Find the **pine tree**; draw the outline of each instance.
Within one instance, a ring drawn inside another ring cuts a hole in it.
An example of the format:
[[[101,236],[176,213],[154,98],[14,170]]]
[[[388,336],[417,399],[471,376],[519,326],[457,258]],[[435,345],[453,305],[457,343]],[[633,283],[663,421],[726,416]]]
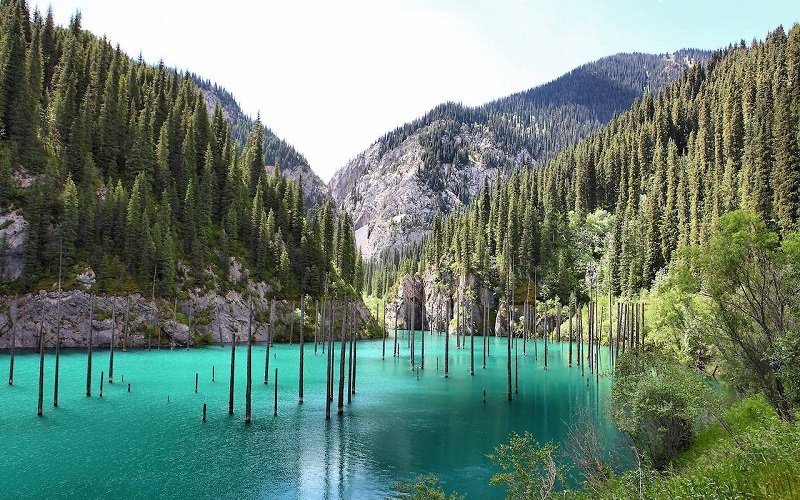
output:
[[[78,195],[76,187],[70,176],[66,182],[61,196],[62,206],[62,211],[61,220],[59,228],[63,257],[64,266],[68,268],[75,262],[76,254],[77,230],[79,220],[78,201]]]

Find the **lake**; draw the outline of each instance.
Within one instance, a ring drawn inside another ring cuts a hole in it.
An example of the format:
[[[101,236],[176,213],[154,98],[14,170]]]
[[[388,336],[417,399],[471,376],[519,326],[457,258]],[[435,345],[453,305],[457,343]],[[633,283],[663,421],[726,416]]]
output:
[[[450,336],[450,378],[443,378],[444,336],[426,333],[425,369],[418,372],[410,370],[406,333],[401,331],[401,358],[392,358],[393,337],[386,342],[386,360],[381,360],[381,341],[359,341],[356,395],[341,416],[337,416],[335,395],[330,422],[325,420],[325,357],[320,346],[315,356],[313,343],[305,343],[305,403],[298,405],[298,344],[272,346],[269,385],[264,384],[265,345],[253,348],[253,423],[243,424],[247,345],[236,347],[235,415],[228,416],[230,347],[115,352],[114,385],[104,384],[104,398],[97,397],[101,369],[108,372],[108,350],[94,350],[92,398],[85,397],[86,351],[61,351],[59,408],[53,408],[54,352],[46,353],[44,417],[36,417],[39,355],[16,352],[15,385],[0,384],[0,496],[19,498],[73,497],[84,498],[330,498],[386,498],[398,481],[410,481],[423,472],[437,474],[448,491],[454,489],[472,499],[503,498],[505,489],[488,485],[495,468],[485,457],[512,432],[530,431],[540,441],[565,442],[568,424],[584,409],[595,418],[603,442],[610,447],[621,439],[604,414],[612,381],[603,375],[598,383],[581,375],[580,367],[567,367],[567,344],[549,344],[548,369],[543,368],[543,343],[528,342],[525,357],[519,341],[518,392],[511,403],[507,399],[506,338],[490,338],[491,348],[486,368],[482,368],[482,338],[475,337],[475,376],[469,374],[470,350],[456,348],[455,336]],[[278,416],[273,416],[274,367],[279,369]],[[9,354],[0,354],[0,375],[7,377]],[[601,375],[607,368],[608,349],[601,350]],[[207,403],[207,423],[201,423],[203,402]],[[195,373],[199,374],[198,393],[194,391]],[[417,361],[422,346],[417,332]]]

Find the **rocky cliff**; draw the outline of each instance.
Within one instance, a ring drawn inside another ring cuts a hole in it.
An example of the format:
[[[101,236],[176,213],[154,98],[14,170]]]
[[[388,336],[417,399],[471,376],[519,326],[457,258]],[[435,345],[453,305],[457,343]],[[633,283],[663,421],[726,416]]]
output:
[[[9,349],[13,342],[16,348],[35,348],[41,322],[47,348],[55,347],[57,326],[61,317],[61,346],[67,348],[82,348],[88,346],[90,304],[93,304],[91,327],[93,346],[102,348],[110,345],[113,328],[116,347],[131,348],[157,347],[159,340],[164,348],[208,344],[229,344],[234,337],[239,342],[246,342],[249,317],[248,297],[237,291],[229,291],[224,296],[215,292],[201,293],[193,290],[187,297],[176,301],[152,300],[137,293],[126,296],[97,295],[86,291],[73,290],[60,293],[54,291],[14,296],[0,296],[0,349]],[[273,339],[278,342],[288,341],[291,334],[297,342],[300,322],[300,303],[285,300],[274,302]],[[263,342],[267,339],[270,313],[272,302],[264,285],[258,285],[251,290],[254,303],[253,333],[255,341]],[[378,330],[363,302],[352,302],[349,310],[355,313],[357,331],[362,338]],[[306,340],[313,340],[315,322],[312,302],[306,309]]]

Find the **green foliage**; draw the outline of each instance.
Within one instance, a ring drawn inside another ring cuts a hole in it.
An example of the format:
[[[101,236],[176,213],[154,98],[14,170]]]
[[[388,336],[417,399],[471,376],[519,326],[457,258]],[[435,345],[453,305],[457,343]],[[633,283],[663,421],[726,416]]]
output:
[[[682,366],[671,358],[655,353],[643,353],[639,351],[628,351],[619,357],[616,363],[611,400],[611,414],[619,429],[629,435],[638,448],[648,459],[649,464],[659,470],[665,469],[676,456],[690,445],[703,413],[714,407],[712,393],[696,373]]]
[[[680,455],[673,468],[663,473],[658,473],[644,466],[613,477],[604,483],[592,485],[583,490],[562,492],[559,496],[565,498],[610,499],[643,498],[658,500],[672,500],[678,498],[700,498],[719,499],[742,498],[754,499],[797,498],[800,490],[800,427],[779,418],[770,404],[761,395],[739,401],[724,412],[718,421],[699,432],[692,446]]]
[[[194,345],[198,346],[202,346],[211,345],[214,341],[213,335],[211,331],[201,332],[194,331],[193,335],[193,339]]]
[[[427,241],[381,257],[383,269],[373,269],[370,293],[390,287],[381,283],[429,267],[441,272],[474,273],[501,295],[509,268],[518,282],[533,279],[534,272],[543,298],[565,297],[599,274],[614,295],[633,296],[652,285],[659,271],[671,263],[683,248],[707,242],[721,214],[738,209],[751,210],[783,236],[797,228],[800,205],[800,177],[796,170],[800,139],[800,95],[796,91],[799,66],[786,57],[799,51],[800,25],[794,25],[788,34],[780,26],[761,41],[731,46],[701,63],[690,64],[678,80],[664,87],[657,95],[645,93],[624,113],[611,119],[607,126],[531,169],[529,164],[487,183],[467,210],[435,217]],[[426,148],[441,144],[429,156],[439,161],[457,161],[458,145],[451,137],[457,132],[446,120],[481,121],[458,105],[444,105],[421,120],[389,134],[381,143],[396,145],[418,128],[438,121],[440,142],[426,138]],[[703,364],[701,353],[686,353]]]
[[[464,497],[456,492],[446,493],[441,486],[437,476],[430,474],[420,476],[412,483],[398,483],[395,487],[397,494],[391,498],[399,500],[463,500]]]
[[[647,335],[647,342],[654,345],[661,351],[669,354],[683,364],[700,370],[704,370],[717,363],[719,355],[713,343],[713,318],[710,304],[707,298],[697,293],[693,286],[693,277],[685,266],[675,266],[668,274],[657,281],[648,297],[648,317],[649,329]]]
[[[800,325],[796,298],[800,292],[800,265],[797,233],[786,233],[784,245],[780,242],[778,234],[769,230],[759,215],[748,211],[735,211],[721,216],[706,243],[688,253],[688,260],[694,272],[694,289],[706,297],[711,306],[714,345],[720,350],[728,366],[728,373],[739,388],[763,391],[784,419],[793,419],[792,407],[800,404],[797,373],[798,349],[800,342]]]
[[[563,479],[563,472],[562,467],[556,464],[554,456],[557,450],[556,444],[550,443],[541,446],[528,431],[521,435],[512,432],[507,442],[496,447],[494,453],[487,455],[490,461],[501,468],[502,472],[494,474],[491,479],[491,485],[505,485],[507,489],[507,498],[514,500],[524,500],[536,498],[546,499],[550,497],[554,490],[556,482]]]

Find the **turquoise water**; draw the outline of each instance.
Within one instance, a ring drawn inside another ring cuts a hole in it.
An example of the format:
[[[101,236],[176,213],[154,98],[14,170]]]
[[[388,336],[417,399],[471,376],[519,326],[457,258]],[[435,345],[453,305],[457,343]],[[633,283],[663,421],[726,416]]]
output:
[[[86,354],[82,351],[62,351],[58,408],[53,407],[54,356],[47,353],[44,416],[36,417],[39,359],[35,353],[17,353],[14,386],[0,385],[0,496],[16,498],[130,498],[384,498],[398,481],[411,480],[419,473],[438,474],[447,489],[455,489],[473,499],[503,498],[503,488],[488,485],[494,467],[484,457],[512,431],[531,431],[539,441],[566,439],[566,426],[583,407],[594,413],[607,444],[619,439],[606,420],[604,409],[611,385],[607,377],[588,384],[577,367],[567,368],[567,346],[550,345],[548,371],[543,370],[543,344],[538,345],[538,362],[529,341],[527,357],[519,344],[519,391],[512,403],[507,402],[506,340],[491,337],[491,356],[482,369],[481,338],[476,336],[475,376],[469,376],[469,349],[455,350],[455,336],[450,339],[450,378],[443,378],[444,336],[427,334],[425,368],[417,374],[409,369],[407,342],[401,338],[401,359],[391,357],[393,338],[387,339],[387,358],[381,361],[381,341],[359,342],[356,395],[342,417],[337,417],[334,399],[332,420],[325,422],[325,354],[314,355],[313,342],[305,345],[305,404],[298,405],[298,344],[272,346],[269,385],[263,385],[265,346],[253,347],[253,423],[247,427],[243,422],[247,346],[237,347],[234,416],[227,415],[231,348],[213,347],[176,350],[115,352],[115,384],[104,383],[104,398],[97,398],[100,370],[108,370],[108,351],[94,351],[93,397],[85,398]],[[278,416],[273,416],[274,370],[279,369]],[[4,381],[8,368],[8,353],[0,354],[0,373]],[[203,402],[208,404],[208,422],[201,423]],[[195,372],[199,373],[199,393],[194,392]],[[211,381],[212,365],[215,369],[215,383]]]

